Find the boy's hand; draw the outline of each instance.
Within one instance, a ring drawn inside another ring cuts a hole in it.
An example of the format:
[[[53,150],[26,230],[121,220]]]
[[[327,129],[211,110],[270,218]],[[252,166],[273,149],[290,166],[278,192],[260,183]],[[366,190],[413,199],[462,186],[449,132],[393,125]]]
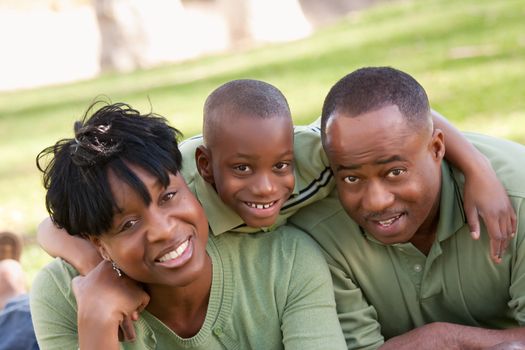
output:
[[[67,262],[74,266],[81,275],[86,276],[91,270],[95,269],[98,265],[103,259],[102,257],[92,243],[88,240],[82,239],[78,241],[78,249],[82,250],[78,257],[77,262]]]
[[[497,263],[501,263],[501,258],[506,249],[510,239],[512,239],[516,231],[516,215],[506,192],[490,166],[486,171],[482,170],[465,176],[464,201],[464,207],[467,220],[471,234],[474,239],[478,239],[480,235],[480,225],[479,216],[483,219],[490,238],[490,251],[492,260]]]
[[[85,334],[91,334],[96,333],[96,330],[89,327],[93,326],[103,328],[107,327],[111,328],[114,327],[115,337],[119,334],[119,338],[129,341],[135,339],[135,333],[132,322],[138,319],[138,313],[144,309],[149,301],[149,296],[141,287],[138,283],[124,275],[120,278],[113,269],[110,263],[106,261],[102,261],[99,265],[84,277],[80,276],[75,277],[72,282],[73,291],[78,304],[79,332],[82,319],[86,325]]]
[[[99,264],[102,259],[97,249],[89,240],[74,236],[69,235],[66,230],[56,227],[49,216],[41,222],[37,229],[37,240],[41,247],[49,254],[54,257],[60,257],[74,267],[82,275],[86,275]]]

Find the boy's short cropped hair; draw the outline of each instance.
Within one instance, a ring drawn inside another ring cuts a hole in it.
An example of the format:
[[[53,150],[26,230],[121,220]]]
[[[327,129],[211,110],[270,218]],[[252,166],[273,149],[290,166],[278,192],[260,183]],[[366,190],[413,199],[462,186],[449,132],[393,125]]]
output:
[[[181,133],[176,129],[168,125],[166,119],[153,113],[143,115],[125,103],[107,104],[88,117],[88,113],[100,102],[95,102],[87,111],[82,121],[77,121],[74,126],[74,138],[63,139],[39,153],[36,160],[38,169],[43,172],[44,186],[47,190],[46,199],[46,206],[54,222],[72,235],[97,236],[110,229],[114,213],[118,210],[108,180],[108,173],[111,172],[135,190],[143,199],[146,204],[151,203],[151,198],[145,186],[129,167],[130,164],[141,167],[156,177],[163,186],[167,187],[169,183],[169,173],[177,174],[181,168],[182,158],[177,145],[177,140]]]
[[[223,122],[224,116],[234,116],[247,115],[251,117],[269,118],[278,116],[281,117],[291,118],[291,112],[287,100],[281,91],[271,84],[262,81],[250,79],[239,79],[225,83],[213,91],[205,101],[204,110],[203,132],[204,142],[207,143],[219,123]]]

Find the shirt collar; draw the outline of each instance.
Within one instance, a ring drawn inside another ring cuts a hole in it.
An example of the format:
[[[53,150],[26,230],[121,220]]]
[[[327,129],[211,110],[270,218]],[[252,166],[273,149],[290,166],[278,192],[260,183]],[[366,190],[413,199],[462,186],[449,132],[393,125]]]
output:
[[[440,205],[440,214],[436,237],[440,242],[450,237],[466,224],[466,217],[464,211],[463,201],[461,191],[454,177],[449,165],[446,161],[442,161],[442,183]]]
[[[294,184],[294,188],[292,192],[290,197],[296,196],[296,195],[300,194],[301,185],[300,181],[300,177],[297,172],[295,168],[294,171],[294,177],[295,181]]]
[[[218,235],[225,232],[233,229],[244,224],[243,220],[231,209],[222,202],[215,189],[200,176],[196,176],[195,183],[195,189],[196,195],[206,213],[211,230],[214,235]]]

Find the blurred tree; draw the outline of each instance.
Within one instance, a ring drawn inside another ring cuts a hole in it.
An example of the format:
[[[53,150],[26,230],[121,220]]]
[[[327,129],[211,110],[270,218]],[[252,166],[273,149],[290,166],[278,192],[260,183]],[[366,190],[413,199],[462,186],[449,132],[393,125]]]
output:
[[[392,1],[396,0],[351,0],[353,1],[345,0],[326,0],[322,1],[314,0],[300,0],[301,5],[306,16],[310,20],[313,25],[324,25],[336,21],[350,12],[363,9],[382,2]]]
[[[304,16],[299,0],[219,0],[224,15],[229,29],[230,41],[234,47],[255,41],[261,41],[265,42],[276,41],[284,41],[298,39],[306,36],[311,33],[312,28],[310,24]]]
[[[100,31],[101,48],[100,49],[100,64],[102,70],[130,71],[144,66],[144,53],[147,48],[147,38],[144,34],[140,13],[134,0],[92,0],[96,15]]]
[[[162,9],[169,2],[171,10],[178,11],[183,9],[180,0],[151,0],[147,1],[139,0],[92,0],[100,31],[101,48],[100,53],[100,64],[102,70],[130,71],[139,68],[147,67],[153,63],[150,53],[152,37],[148,26],[154,25],[155,19],[149,18],[158,8]],[[165,21],[170,17],[156,18]]]

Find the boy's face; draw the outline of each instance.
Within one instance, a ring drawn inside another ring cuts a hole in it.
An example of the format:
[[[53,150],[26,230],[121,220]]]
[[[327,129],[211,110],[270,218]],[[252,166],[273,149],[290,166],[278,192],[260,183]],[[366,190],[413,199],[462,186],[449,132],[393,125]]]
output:
[[[215,133],[214,141],[207,147],[210,153],[213,184],[222,201],[237,213],[249,227],[268,227],[274,224],[281,208],[293,191],[295,182],[293,168],[293,126],[290,118],[277,116],[264,119],[250,116],[228,117],[226,122],[219,126]]]
[[[145,185],[152,199],[150,204],[146,205],[141,197],[127,184],[112,173],[109,174],[109,182],[119,210],[114,214],[112,229],[94,242],[101,247],[103,254],[110,258],[131,278],[144,283],[182,286],[190,284],[205,275],[203,272],[207,265],[208,256],[205,250],[208,236],[208,224],[204,211],[189,189],[181,176],[170,174],[170,185],[165,189],[156,178],[141,168],[134,166],[129,167]]]
[[[342,113],[336,113],[327,124],[324,146],[334,172],[340,200],[345,210],[357,223],[378,240],[386,244],[407,242],[422,236],[414,237],[417,233],[427,234],[436,228],[440,188],[440,165],[444,152],[443,138],[440,130],[416,130],[408,125],[396,105],[392,105],[354,117],[346,116]]]

